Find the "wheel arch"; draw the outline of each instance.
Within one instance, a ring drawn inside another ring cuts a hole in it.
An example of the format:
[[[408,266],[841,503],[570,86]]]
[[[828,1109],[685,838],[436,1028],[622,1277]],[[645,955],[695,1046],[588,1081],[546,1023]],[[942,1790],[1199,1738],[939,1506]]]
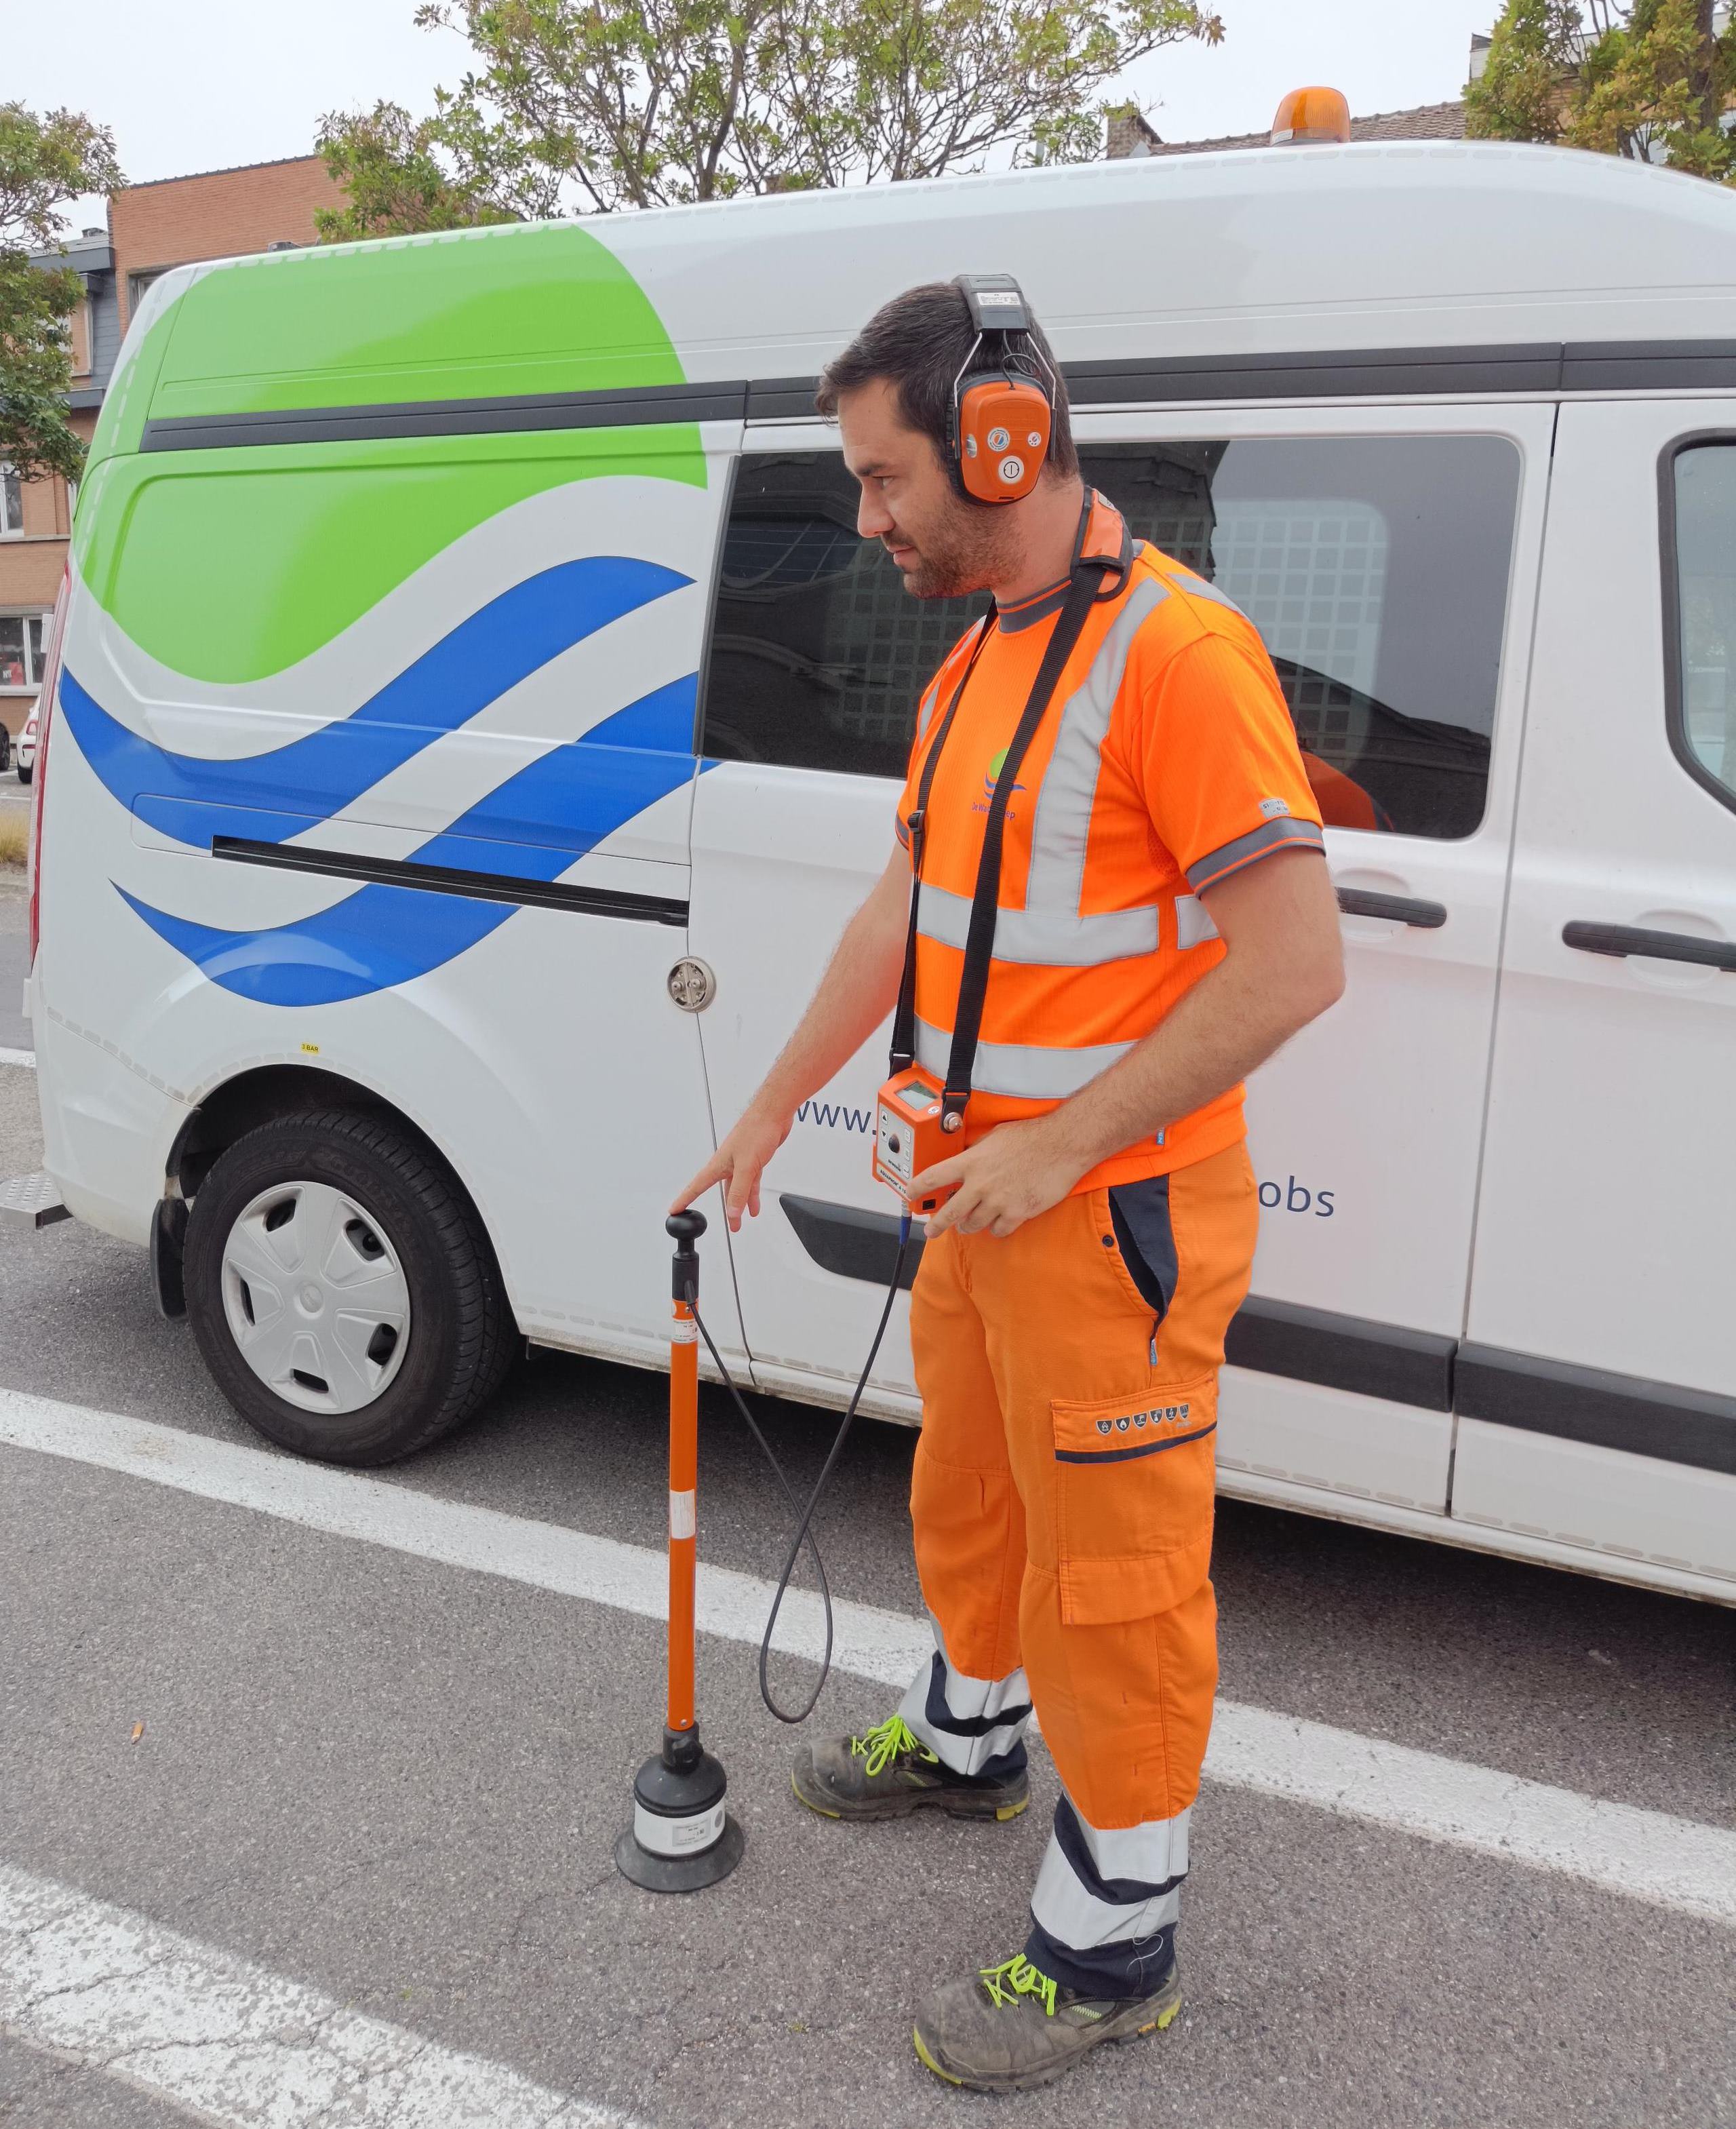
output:
[[[164,1210],[178,1199],[190,1202],[219,1156],[246,1133],[277,1118],[335,1108],[380,1116],[405,1132],[428,1156],[446,1168],[468,1201],[494,1260],[496,1275],[511,1307],[502,1259],[484,1204],[464,1162],[401,1104],[358,1078],[319,1066],[276,1063],[250,1066],[219,1081],[201,1096],[176,1133],[165,1162]],[[164,1313],[179,1314],[179,1229],[184,1229],[184,1210],[178,1219],[159,1220],[163,1242],[153,1241],[153,1262],[163,1255],[156,1279]]]

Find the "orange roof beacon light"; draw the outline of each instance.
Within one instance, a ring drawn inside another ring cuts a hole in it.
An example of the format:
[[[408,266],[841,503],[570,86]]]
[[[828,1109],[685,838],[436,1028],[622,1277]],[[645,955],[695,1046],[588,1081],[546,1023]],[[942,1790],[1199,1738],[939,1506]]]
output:
[[[1314,86],[1298,88],[1286,94],[1277,109],[1270,137],[1272,145],[1293,145],[1319,142],[1348,142],[1352,134],[1348,101],[1341,92],[1328,87]]]

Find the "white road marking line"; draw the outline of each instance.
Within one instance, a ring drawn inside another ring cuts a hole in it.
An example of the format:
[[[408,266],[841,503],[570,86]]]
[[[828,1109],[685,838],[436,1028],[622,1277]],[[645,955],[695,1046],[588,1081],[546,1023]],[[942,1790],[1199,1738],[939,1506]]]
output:
[[[1736,1927],[1736,1832],[1622,1804],[1248,1705],[1218,1703],[1206,1772],[1213,1779],[1575,1879],[1677,1912]],[[665,1553],[419,1493],[402,1485],[117,1415],[0,1389],[0,1442],[67,1457],[301,1525],[659,1620],[668,1616]],[[835,1603],[835,1664],[841,1671],[901,1689],[933,1650],[927,1622],[841,1599]],[[698,1572],[698,1622],[704,1632],[751,1645],[759,1643],[772,1590],[761,1579],[702,1562]],[[823,1615],[816,1596],[792,1591],[786,1602],[774,1646],[816,1660],[823,1647]]]
[[[33,1051],[7,1048],[0,1048],[0,1065],[16,1065],[34,1069],[37,1060]]]
[[[160,2095],[227,2129],[637,2129],[628,2116],[542,2087],[504,2065],[443,2047],[425,2036],[349,2009],[316,1992],[63,1885],[0,1865],[0,2030]]]

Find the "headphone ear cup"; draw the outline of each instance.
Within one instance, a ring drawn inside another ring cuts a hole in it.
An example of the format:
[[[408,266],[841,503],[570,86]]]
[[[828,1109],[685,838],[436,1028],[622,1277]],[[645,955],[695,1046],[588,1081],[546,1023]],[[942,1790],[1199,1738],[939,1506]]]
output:
[[[966,493],[977,501],[996,505],[1021,500],[1034,490],[1046,463],[1053,427],[1053,411],[1047,395],[1035,383],[997,374],[967,382],[958,397],[956,422],[958,469]]]

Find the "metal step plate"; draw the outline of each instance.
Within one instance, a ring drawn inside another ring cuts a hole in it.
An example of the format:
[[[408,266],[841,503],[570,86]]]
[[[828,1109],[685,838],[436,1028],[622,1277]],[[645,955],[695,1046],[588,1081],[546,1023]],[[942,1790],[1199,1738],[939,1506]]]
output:
[[[37,1230],[71,1217],[52,1177],[41,1171],[0,1182],[0,1224]]]

